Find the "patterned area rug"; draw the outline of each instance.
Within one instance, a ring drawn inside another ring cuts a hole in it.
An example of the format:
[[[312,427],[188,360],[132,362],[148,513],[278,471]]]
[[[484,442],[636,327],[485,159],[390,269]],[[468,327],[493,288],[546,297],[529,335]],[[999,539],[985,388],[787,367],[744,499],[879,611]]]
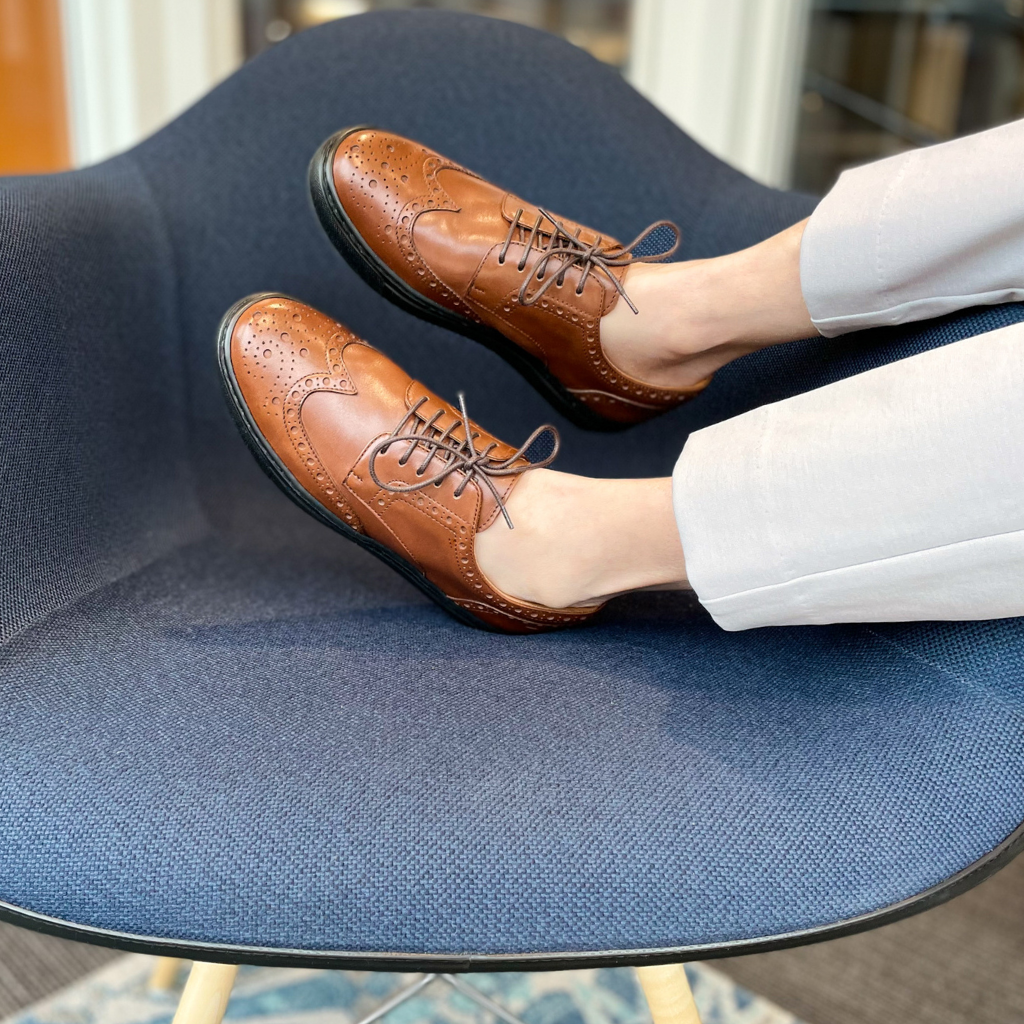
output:
[[[242,967],[225,1018],[233,1024],[353,1024],[420,976],[412,975]],[[598,969],[555,973],[513,973],[468,975],[463,978],[528,1024],[651,1024],[647,1008],[632,969]],[[144,955],[125,956],[73,985],[7,1019],[3,1024],[170,1024],[186,972],[182,971],[175,988],[168,992],[150,992],[148,980],[154,960]],[[738,986],[716,970],[699,963],[686,968],[704,1024],[800,1024],[792,1015]],[[444,983],[435,982],[416,997],[387,1014],[386,1024],[494,1024],[496,1018]]]

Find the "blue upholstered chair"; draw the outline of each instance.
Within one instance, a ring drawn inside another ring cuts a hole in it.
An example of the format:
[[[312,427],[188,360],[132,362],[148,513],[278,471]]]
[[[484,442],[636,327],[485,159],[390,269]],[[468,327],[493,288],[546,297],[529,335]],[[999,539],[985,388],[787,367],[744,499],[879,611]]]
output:
[[[322,139],[342,126],[370,122],[417,138],[525,196],[624,238],[661,216],[682,226],[682,258],[709,256],[752,244],[808,214],[814,200],[763,188],[709,156],[607,68],[561,40],[498,21],[426,12],[359,16],[301,35],[246,66],[179,119],[125,155],[75,173],[0,181],[0,917],[71,938],[198,961],[449,972],[620,964],[656,965],[815,941],[882,924],[949,898],[1008,861],[1024,839],[1024,624],[1019,620],[720,631],[694,601],[672,594],[618,600],[591,629],[525,638],[487,634],[458,625],[382,565],[297,510],[266,479],[237,435],[217,383],[213,337],[220,314],[240,296],[263,289],[284,290],[341,319],[448,398],[465,388],[473,413],[510,440],[554,415],[514,372],[482,347],[396,311],[350,272],[321,231],[306,192],[306,164]],[[790,345],[743,359],[719,373],[705,395],[674,413],[619,435],[590,435],[564,424],[563,469],[599,475],[666,475],[689,430],[891,360],[1024,319],[1022,305],[1004,305],[903,328]],[[181,1019],[214,1021],[230,969],[199,965]]]

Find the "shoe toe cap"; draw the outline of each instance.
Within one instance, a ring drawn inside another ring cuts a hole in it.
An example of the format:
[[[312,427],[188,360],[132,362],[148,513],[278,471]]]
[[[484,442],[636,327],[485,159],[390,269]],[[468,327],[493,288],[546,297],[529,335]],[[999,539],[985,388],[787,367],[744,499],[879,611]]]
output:
[[[235,318],[230,337],[230,356],[232,369],[239,388],[252,414],[280,421],[291,392],[297,387],[321,385],[329,378],[332,386],[342,386],[346,371],[341,354],[345,344],[358,339],[345,328],[300,302],[283,296],[260,296],[242,309]]]
[[[416,143],[398,136],[370,129],[353,131],[342,138],[335,151],[332,168],[334,186],[339,201],[345,212],[366,240],[385,245],[396,240],[397,235],[408,230],[420,205],[426,205],[435,186],[431,179],[432,174],[443,162],[438,155]]]

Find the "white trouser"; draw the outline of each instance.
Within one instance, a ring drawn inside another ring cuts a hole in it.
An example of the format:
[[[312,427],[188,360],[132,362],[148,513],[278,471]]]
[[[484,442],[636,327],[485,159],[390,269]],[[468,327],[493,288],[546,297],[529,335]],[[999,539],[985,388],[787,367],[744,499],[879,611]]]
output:
[[[865,621],[993,618],[1024,615],[1024,326],[1023,322],[905,359],[742,415],[690,435],[674,471],[674,502],[690,583],[717,623],[729,631],[767,625]],[[924,319],[975,305],[1024,300],[1024,120],[974,136],[910,152],[844,173],[810,218],[801,248],[801,286],[817,329],[828,337],[873,326]]]

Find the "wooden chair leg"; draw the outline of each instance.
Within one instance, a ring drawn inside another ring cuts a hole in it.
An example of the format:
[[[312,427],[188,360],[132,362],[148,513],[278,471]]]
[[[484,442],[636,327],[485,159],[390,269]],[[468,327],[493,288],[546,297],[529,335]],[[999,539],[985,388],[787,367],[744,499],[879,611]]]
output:
[[[156,991],[165,991],[173,987],[177,979],[179,972],[184,961],[178,958],[164,957],[158,957],[154,966],[149,981],[150,989]]]
[[[173,1020],[173,1024],[221,1024],[237,971],[237,965],[230,965],[194,962]]]
[[[637,974],[648,1003],[654,1024],[701,1024],[699,1016],[685,972],[682,964],[638,967]]]

